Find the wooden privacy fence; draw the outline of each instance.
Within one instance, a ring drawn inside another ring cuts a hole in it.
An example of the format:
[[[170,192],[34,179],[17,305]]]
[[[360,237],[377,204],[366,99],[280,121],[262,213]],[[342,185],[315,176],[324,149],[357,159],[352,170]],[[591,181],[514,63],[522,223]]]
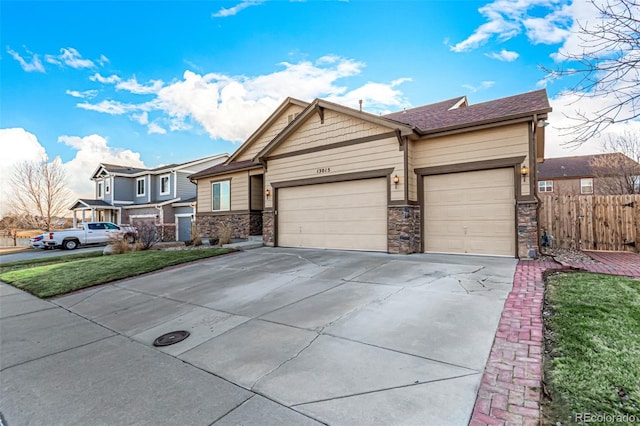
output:
[[[559,196],[555,195],[539,195],[540,200],[539,219],[541,234],[543,229],[547,229],[548,234],[553,236],[553,247],[590,250],[600,250],[640,252],[640,195],[608,195],[604,196],[580,195]]]

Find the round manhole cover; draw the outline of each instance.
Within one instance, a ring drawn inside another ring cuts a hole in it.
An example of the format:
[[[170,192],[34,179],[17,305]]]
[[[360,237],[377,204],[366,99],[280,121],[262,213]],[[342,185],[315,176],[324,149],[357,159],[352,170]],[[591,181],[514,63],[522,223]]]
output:
[[[175,331],[159,336],[152,344],[157,347],[162,346],[168,346],[182,341],[187,338],[191,334],[187,331],[182,330],[180,331]]]

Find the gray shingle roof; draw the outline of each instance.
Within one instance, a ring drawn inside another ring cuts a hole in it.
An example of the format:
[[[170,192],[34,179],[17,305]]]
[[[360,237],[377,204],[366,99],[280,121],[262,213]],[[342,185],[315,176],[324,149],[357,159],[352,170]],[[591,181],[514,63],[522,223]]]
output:
[[[607,153],[603,154],[552,158],[547,159],[542,163],[537,165],[537,176],[538,180],[558,178],[569,178],[590,177],[594,175],[591,164],[594,158],[608,157],[613,156],[621,156],[621,153]],[[625,161],[634,162],[631,158],[625,156]],[[611,164],[616,164],[615,159]]]

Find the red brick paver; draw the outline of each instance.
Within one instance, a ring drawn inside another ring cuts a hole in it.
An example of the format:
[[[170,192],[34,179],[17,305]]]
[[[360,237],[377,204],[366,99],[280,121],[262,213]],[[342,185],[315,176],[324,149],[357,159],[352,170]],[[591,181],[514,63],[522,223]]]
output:
[[[479,389],[474,410],[469,425],[474,426],[513,424],[522,425],[538,425],[540,421],[540,397],[542,378],[543,330],[542,315],[542,307],[544,295],[543,272],[552,269],[557,270],[573,268],[583,269],[590,272],[629,276],[640,278],[640,255],[626,252],[586,252],[589,256],[602,263],[588,264],[573,264],[564,266],[552,261],[519,261],[515,272],[513,288],[507,299]]]

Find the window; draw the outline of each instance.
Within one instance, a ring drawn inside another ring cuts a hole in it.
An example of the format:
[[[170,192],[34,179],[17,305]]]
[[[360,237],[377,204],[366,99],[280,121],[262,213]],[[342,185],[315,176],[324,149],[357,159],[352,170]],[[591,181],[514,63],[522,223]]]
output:
[[[166,195],[170,193],[170,189],[169,185],[170,181],[169,175],[163,175],[165,176],[160,176],[160,195]]]
[[[113,224],[109,223],[105,223],[104,225],[105,229],[114,230],[118,230],[121,229],[117,226]]]
[[[538,192],[553,192],[553,182],[552,180],[548,180],[546,181],[539,181],[538,184]]]
[[[580,179],[581,190],[581,194],[593,194],[593,178],[584,178]]]
[[[105,224],[101,223],[92,223],[88,225],[89,230],[101,230],[105,229]]]
[[[212,185],[212,211],[226,211],[230,210],[230,181],[222,181],[220,182],[214,182]]]
[[[136,181],[136,195],[140,197],[145,195],[145,179],[144,177],[142,178],[138,178]]]
[[[111,180],[107,179],[103,182],[105,182],[105,194],[110,194],[110,181]]]
[[[97,196],[98,198],[102,198],[103,196],[103,182],[98,182],[97,185]]]
[[[630,182],[631,186],[633,189],[633,193],[638,194],[640,194],[640,176],[630,176]]]

